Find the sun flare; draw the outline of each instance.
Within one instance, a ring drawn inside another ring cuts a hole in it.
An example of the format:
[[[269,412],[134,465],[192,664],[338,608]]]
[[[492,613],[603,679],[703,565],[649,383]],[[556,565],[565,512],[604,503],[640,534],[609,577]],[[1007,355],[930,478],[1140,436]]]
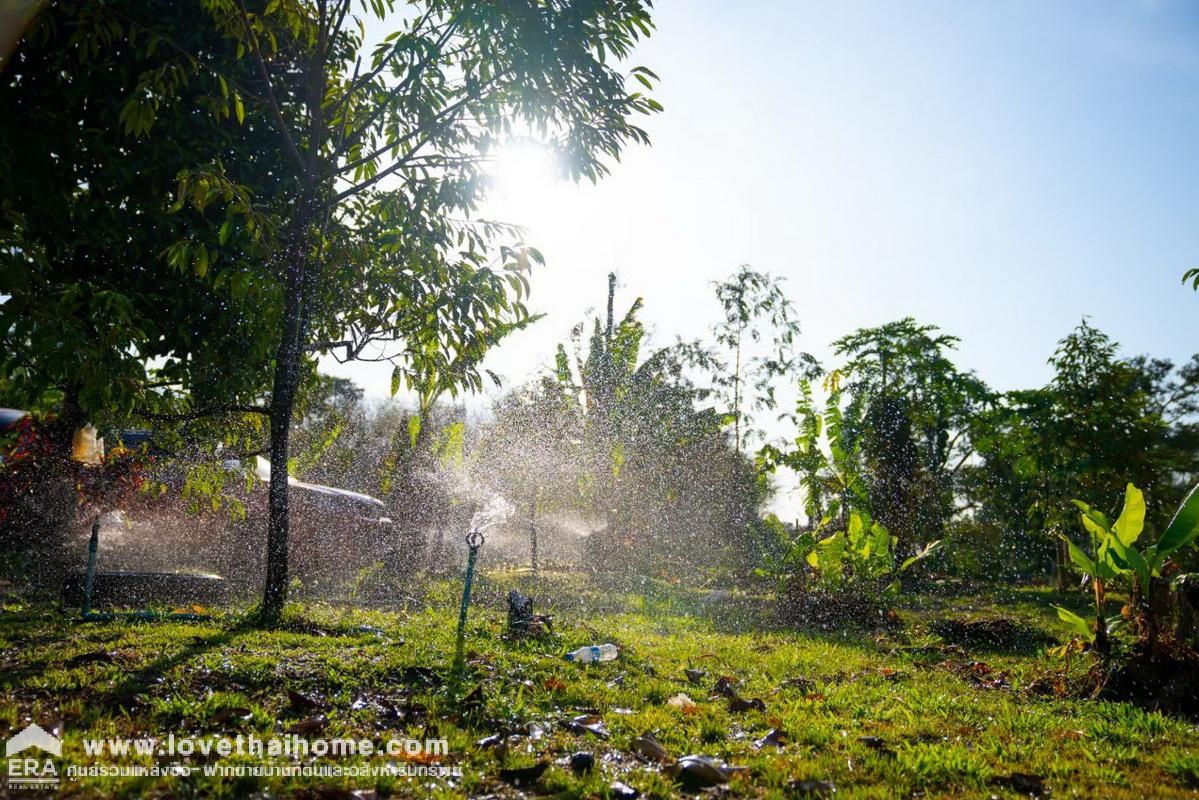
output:
[[[497,152],[492,171],[492,190],[488,198],[502,216],[520,224],[533,224],[542,218],[559,186],[559,165],[556,155],[548,148],[537,143],[521,140],[506,144]]]

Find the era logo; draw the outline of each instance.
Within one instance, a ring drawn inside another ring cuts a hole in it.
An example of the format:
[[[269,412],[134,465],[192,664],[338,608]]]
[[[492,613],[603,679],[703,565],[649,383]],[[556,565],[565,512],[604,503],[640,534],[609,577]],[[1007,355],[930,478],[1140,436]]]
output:
[[[6,741],[5,754],[8,760],[7,767],[8,784],[10,788],[51,788],[57,786],[59,782],[57,770],[52,760],[48,758],[35,758],[31,754],[18,758],[19,754],[31,749],[41,750],[51,755],[61,757],[61,741],[36,724],[32,724]]]

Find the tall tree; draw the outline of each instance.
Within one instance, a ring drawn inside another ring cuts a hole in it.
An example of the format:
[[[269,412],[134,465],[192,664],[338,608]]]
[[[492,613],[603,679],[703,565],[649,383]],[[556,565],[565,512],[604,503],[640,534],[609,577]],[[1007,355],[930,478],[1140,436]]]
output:
[[[945,524],[953,512],[955,480],[972,453],[968,422],[988,401],[991,393],[974,374],[957,369],[948,356],[959,339],[940,332],[936,326],[918,324],[911,317],[877,327],[861,329],[833,343],[834,353],[846,359],[841,371],[850,401],[846,413],[847,440],[860,446],[872,477],[871,495],[876,518],[912,547],[940,537]]]
[[[277,278],[281,304],[270,396],[271,479],[266,581],[261,612],[267,621],[278,618],[287,592],[287,463],[291,417],[301,376],[311,353],[338,351],[343,359],[361,358],[373,348],[393,348],[373,357],[394,363],[393,385],[479,387],[479,354],[529,317],[520,301],[527,287],[523,273],[538,253],[521,245],[513,230],[470,219],[485,189],[485,162],[498,141],[527,132],[538,134],[560,155],[570,177],[600,178],[627,141],[647,141],[630,116],[660,109],[653,100],[626,87],[626,77],[614,67],[650,29],[649,4],[643,0],[608,0],[587,4],[499,3],[435,0],[417,3],[363,63],[361,25],[353,23],[352,0],[270,3],[254,9],[241,0],[205,0],[219,30],[231,38],[256,68],[246,120],[273,129],[287,158],[286,201],[261,213],[254,197],[242,194],[219,161],[182,177],[179,198],[194,207],[221,190],[228,209],[272,244],[276,257],[267,269]],[[631,72],[641,84],[652,85],[653,72],[637,67]],[[387,19],[387,4],[370,4],[369,13]]]
[[[1070,577],[1069,558],[1059,534],[1073,534],[1076,528],[1073,498],[1095,498],[1097,507],[1116,507],[1128,481],[1145,487],[1154,507],[1174,508],[1197,467],[1195,403],[1199,400],[1199,369],[1194,361],[1177,370],[1171,362],[1143,357],[1120,359],[1117,343],[1084,319],[1057,347],[1049,362],[1055,374],[1046,388],[1009,392],[998,406],[975,421],[973,436],[981,458],[971,472],[966,491],[983,516],[1013,533],[1035,532],[1024,544],[1030,555],[1052,551],[1060,588],[1066,588]],[[1166,521],[1149,519],[1151,528]]]
[[[233,387],[219,368],[211,369],[213,403],[228,408],[237,388],[262,399],[252,406],[268,415],[272,469],[263,619],[277,619],[286,596],[288,547],[287,474],[290,429],[298,395],[312,377],[316,353],[393,363],[393,388],[412,387],[424,398],[482,385],[480,361],[487,349],[530,318],[522,303],[529,263],[540,259],[512,227],[475,219],[473,213],[485,190],[488,155],[504,138],[534,134],[559,154],[569,177],[599,179],[627,142],[648,140],[630,117],[661,109],[651,98],[626,86],[626,78],[650,87],[654,75],[642,67],[623,75],[616,66],[651,29],[648,1],[617,0],[586,4],[494,3],[436,0],[413,4],[412,13],[392,16],[390,2],[365,5],[365,15],[397,20],[395,31],[364,54],[363,25],[349,0],[247,3],[242,0],[203,0],[201,17],[176,30],[172,20],[187,12],[68,2],[92,15],[81,27],[100,41],[83,52],[173,53],[181,69],[133,69],[137,83],[116,107],[128,131],[165,150],[179,145],[171,135],[155,137],[165,109],[224,108],[217,118],[238,142],[185,149],[183,162],[164,160],[178,176],[173,216],[164,217],[161,205],[149,205],[138,223],[149,227],[165,219],[171,243],[153,250],[166,258],[142,273],[150,287],[166,272],[184,277],[197,289],[195,302],[165,291],[147,291],[162,316],[109,311],[115,331],[143,331],[151,320],[169,318],[170,339],[187,344],[208,319],[220,319],[227,345],[205,351],[227,360],[242,339],[256,343],[244,352],[262,358],[238,373],[253,377]],[[139,384],[149,351],[84,332],[80,341],[99,341],[98,358],[84,363],[106,377],[122,373],[99,365],[114,361]],[[10,252],[26,263],[41,256],[13,208]],[[37,308],[45,319],[105,320],[86,306],[55,309]],[[202,416],[212,410],[186,380],[179,396],[192,401],[177,415]],[[93,159],[111,170],[129,168],[111,149]],[[21,322],[33,317],[11,308],[16,341],[31,339]],[[59,196],[103,183],[74,176]],[[30,105],[27,77],[10,85],[13,95]],[[171,349],[166,361],[177,373],[189,360]],[[203,76],[212,90],[193,97],[193,76]],[[86,104],[85,80],[71,87],[73,101]],[[103,228],[119,236],[135,227],[123,221]],[[176,118],[185,141],[194,134],[182,113]],[[89,68],[64,65],[65,81]],[[75,128],[64,124],[52,141],[70,137]],[[268,137],[269,148],[245,143],[250,137]],[[160,343],[161,332],[153,329],[140,338]],[[128,252],[114,241],[107,254]],[[73,371],[48,357],[64,375]]]
[[[765,432],[754,427],[756,413],[777,409],[775,379],[800,371],[810,378],[817,370],[815,358],[798,350],[799,323],[793,304],[782,291],[781,281],[768,273],[753,270],[749,265],[742,265],[729,279],[712,284],[724,315],[713,331],[718,350],[712,361],[714,383],[719,397],[728,408],[733,427],[735,448],[741,450],[750,439],[760,439]]]
[[[237,61],[234,43],[195,23],[194,9],[168,2],[46,2],[0,77],[0,226],[0,404],[54,413],[51,460],[67,459],[72,432],[87,419],[101,426],[133,415],[165,422],[221,414],[223,427],[211,431],[218,440],[244,427],[227,424],[231,415],[252,420],[263,412],[260,376],[270,363],[269,330],[275,307],[268,286],[243,280],[255,255],[238,232],[223,230],[218,236],[227,243],[221,280],[209,272],[208,251],[196,248],[191,262],[168,265],[162,255],[180,237],[217,241],[219,221],[168,214],[179,172],[202,160],[233,153],[228,173],[269,203],[282,163],[276,140],[268,131],[238,124],[235,85],[249,77],[249,64]],[[73,491],[60,492],[48,484],[40,495],[45,540],[56,540],[74,516]],[[193,52],[204,52],[211,66],[201,67]],[[153,19],[157,33],[137,21]]]
[[[167,214],[178,174],[200,159],[236,152],[228,168],[231,178],[251,184],[263,203],[269,201],[281,162],[273,136],[235,121],[237,102],[230,87],[250,74],[235,59],[234,44],[195,24],[194,13],[174,3],[49,3],[3,73],[0,108],[9,122],[0,131],[0,191],[4,225],[0,226],[0,292],[9,296],[0,306],[0,365],[5,377],[6,401],[33,409],[54,408],[73,422],[130,413],[168,410],[176,396],[187,395],[194,408],[251,406],[260,392],[256,378],[270,358],[259,330],[272,324],[270,294],[242,279],[250,254],[233,230],[220,233],[228,243],[219,285],[208,277],[211,260],[203,246],[194,248],[192,262],[166,265],[161,254],[178,239],[219,235],[212,221]],[[188,52],[205,51],[216,67],[203,69]],[[152,18],[164,35],[152,33],[130,15]]]

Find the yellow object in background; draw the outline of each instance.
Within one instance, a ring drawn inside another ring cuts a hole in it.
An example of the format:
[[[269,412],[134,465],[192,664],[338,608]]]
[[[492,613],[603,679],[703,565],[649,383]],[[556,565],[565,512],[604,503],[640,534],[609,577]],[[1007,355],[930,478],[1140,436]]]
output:
[[[99,465],[104,454],[104,442],[102,437],[97,437],[97,431],[90,423],[76,430],[73,438],[72,449],[72,459],[78,462],[91,465]]]

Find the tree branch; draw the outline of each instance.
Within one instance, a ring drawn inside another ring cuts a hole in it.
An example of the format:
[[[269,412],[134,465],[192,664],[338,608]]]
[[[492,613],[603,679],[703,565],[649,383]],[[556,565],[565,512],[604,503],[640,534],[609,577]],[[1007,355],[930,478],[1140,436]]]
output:
[[[276,122],[280,134],[284,141],[289,154],[299,168],[303,178],[306,182],[311,180],[306,163],[289,132],[273,89],[273,84],[259,46],[257,37],[252,28],[243,0],[237,0],[237,5],[243,26],[250,41],[259,75],[264,83],[268,103]]]
[[[456,28],[459,20],[455,17],[448,22],[445,30],[425,58],[415,64],[401,82],[388,91],[385,99],[377,102],[374,109],[357,129],[347,137],[346,143],[334,154],[334,158],[344,152],[346,147],[352,147],[359,142],[381,114],[384,113],[397,96],[411,84],[435,58],[442,55],[442,49]],[[367,76],[377,75],[379,70],[377,69]],[[364,80],[359,88],[369,82]]]
[[[425,128],[417,128],[391,145],[387,149],[408,139],[417,134],[422,134],[425,138],[410,150],[408,154],[370,178],[350,187],[337,195],[332,199],[331,203],[335,204],[362,191],[401,169],[410,163],[417,153],[427,143],[433,129],[449,121],[442,118],[460,111],[473,97],[467,96],[443,110],[444,111]],[[492,82],[499,79],[497,75]]]

